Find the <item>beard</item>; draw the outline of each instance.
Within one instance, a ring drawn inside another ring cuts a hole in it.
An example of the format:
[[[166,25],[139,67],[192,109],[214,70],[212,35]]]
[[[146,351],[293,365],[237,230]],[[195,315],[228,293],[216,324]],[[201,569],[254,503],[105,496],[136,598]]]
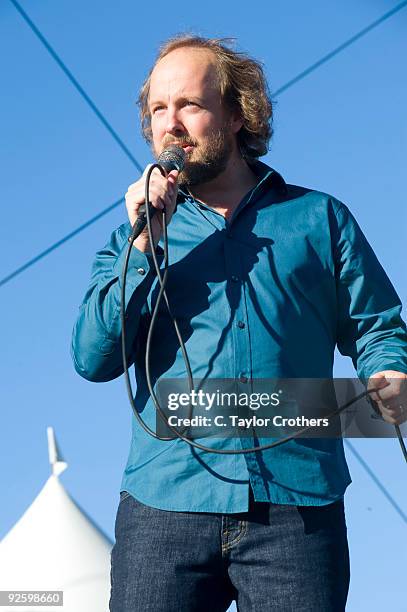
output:
[[[186,135],[177,138],[168,135],[163,139],[162,148],[165,149],[169,144],[173,144],[181,146],[189,144],[194,147],[192,151],[186,154],[185,167],[179,175],[178,182],[180,186],[190,187],[211,181],[220,175],[226,168],[229,159],[233,149],[233,140],[225,126],[214,131],[202,141],[198,141]]]

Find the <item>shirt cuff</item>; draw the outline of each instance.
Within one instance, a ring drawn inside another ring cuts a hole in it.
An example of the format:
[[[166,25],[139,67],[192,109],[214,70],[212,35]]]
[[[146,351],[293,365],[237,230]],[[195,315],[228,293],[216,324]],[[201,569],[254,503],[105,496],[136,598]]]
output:
[[[151,253],[144,253],[132,245],[128,265],[127,278],[137,284],[146,278],[150,273],[157,274],[154,266],[153,258]],[[118,256],[113,266],[113,272],[117,277],[121,278],[129,245],[126,241],[122,250]],[[164,253],[161,247],[158,246],[156,252],[156,257],[160,267],[164,257]]]
[[[367,380],[376,373],[388,370],[396,371],[407,375],[407,364],[403,361],[398,362],[387,362],[381,366],[374,368],[374,371],[366,371],[366,375],[360,377]]]

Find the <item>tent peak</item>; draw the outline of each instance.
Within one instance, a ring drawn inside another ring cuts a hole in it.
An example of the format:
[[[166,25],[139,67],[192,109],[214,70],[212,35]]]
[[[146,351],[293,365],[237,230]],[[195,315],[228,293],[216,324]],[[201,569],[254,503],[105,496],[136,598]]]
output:
[[[51,472],[53,476],[57,476],[63,472],[68,466],[63,457],[58,446],[55,435],[53,427],[47,427],[48,446],[49,460],[51,467]]]

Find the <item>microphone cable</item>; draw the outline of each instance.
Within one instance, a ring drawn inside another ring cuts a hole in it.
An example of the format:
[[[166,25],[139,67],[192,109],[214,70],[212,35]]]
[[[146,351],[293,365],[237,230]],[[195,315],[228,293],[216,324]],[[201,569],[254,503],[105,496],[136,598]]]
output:
[[[157,412],[165,424],[177,437],[193,447],[210,453],[221,454],[243,454],[256,452],[274,448],[298,437],[310,430],[314,426],[310,425],[269,444],[242,449],[217,449],[211,448],[192,440],[184,435],[173,426],[169,424],[168,419],[160,405],[151,381],[150,364],[150,356],[153,330],[161,302],[164,298],[169,315],[174,327],[185,363],[190,391],[194,388],[193,377],[187,352],[176,320],[171,311],[167,294],[165,288],[167,283],[169,262],[168,250],[167,216],[165,207],[161,212],[163,229],[164,271],[162,276],[155,250],[152,233],[151,222],[152,217],[157,211],[152,207],[149,197],[149,185],[151,175],[154,169],[158,168],[162,175],[166,176],[167,172],[158,162],[151,165],[146,175],[145,190],[145,215],[152,257],[160,289],[152,313],[146,342],[145,367],[147,386]],[[173,440],[173,437],[160,436],[145,423],[135,405],[128,368],[126,337],[125,290],[130,254],[138,234],[132,230],[122,272],[121,295],[121,321],[122,331],[121,342],[123,366],[128,396],[134,415],[141,426],[150,436],[163,441]],[[330,419],[338,415],[354,403],[376,390],[372,389],[363,392],[330,413],[325,418]],[[397,435],[405,461],[407,462],[407,452],[399,425],[395,425]]]

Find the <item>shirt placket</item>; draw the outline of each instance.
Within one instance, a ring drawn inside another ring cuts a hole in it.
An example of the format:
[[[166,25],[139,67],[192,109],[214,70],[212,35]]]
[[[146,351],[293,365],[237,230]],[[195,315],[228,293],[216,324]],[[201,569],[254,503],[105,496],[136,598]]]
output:
[[[242,270],[239,251],[239,243],[235,240],[233,230],[233,225],[228,225],[225,235],[225,265],[229,296],[234,309],[232,313],[231,329],[234,352],[234,377],[240,390],[247,393],[247,384],[250,378],[251,373],[248,320],[248,316],[246,302],[243,295],[244,289],[244,280],[242,277]]]
[[[230,302],[236,306],[232,314],[231,331],[234,356],[234,365],[233,369],[235,382],[234,388],[237,394],[250,394],[252,370],[249,327],[249,320],[245,295],[245,287],[240,256],[239,242],[236,238],[233,223],[236,215],[232,218],[232,222],[228,222],[223,216],[204,205],[195,205],[200,213],[216,228],[224,231],[225,235],[224,246],[225,268],[227,283],[227,289]],[[255,453],[244,454],[254,492],[264,494],[264,484],[258,475],[259,467]],[[250,448],[255,446],[255,438],[256,434],[253,428],[249,431],[244,427],[237,427],[237,436],[241,433],[240,440],[241,448]],[[254,197],[254,191],[246,202],[242,202],[238,209],[239,216]]]
[[[233,292],[238,290],[240,294],[232,328],[233,332],[233,344],[235,348],[235,376],[237,393],[250,395],[251,391],[252,365],[252,350],[250,344],[249,321],[247,309],[247,302],[245,298],[246,287],[242,272],[239,245],[238,241],[234,240],[233,221],[228,229],[225,250],[227,269]],[[256,498],[262,499],[268,497],[264,482],[260,474],[260,470],[257,453],[245,453],[244,456],[249,474],[250,482]],[[257,434],[253,427],[247,429],[245,425],[237,427],[237,434],[240,434],[240,444],[242,449],[247,449],[255,447],[257,442]],[[243,210],[254,198],[255,189],[246,202],[242,203],[236,211],[241,215]]]

